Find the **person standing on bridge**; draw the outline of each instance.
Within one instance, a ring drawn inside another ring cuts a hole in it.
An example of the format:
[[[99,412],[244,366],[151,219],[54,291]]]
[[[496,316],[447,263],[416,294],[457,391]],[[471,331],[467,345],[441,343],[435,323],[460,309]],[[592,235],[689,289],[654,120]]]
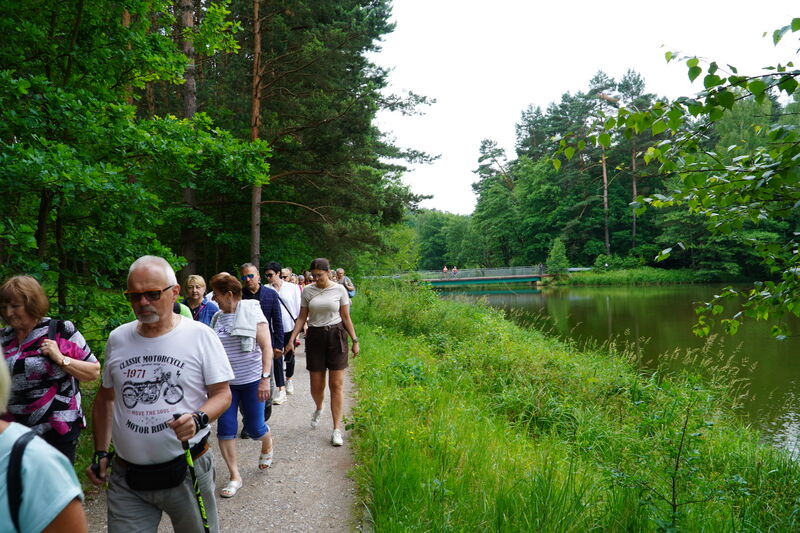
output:
[[[222,344],[212,329],[201,323],[173,313],[173,305],[180,292],[174,270],[164,258],[144,255],[130,266],[126,294],[137,319],[115,329],[109,336],[102,379],[93,407],[94,463],[86,471],[90,481],[99,486],[106,482],[109,463],[113,464],[108,487],[108,533],[156,532],[164,511],[170,516],[174,531],[201,532],[203,525],[182,443],[189,442],[198,484],[202,496],[211,532],[219,532],[218,514],[214,495],[214,461],[207,443],[210,422],[220,416],[231,403],[230,381],[234,375]],[[116,451],[116,458],[108,450],[112,438]]]
[[[457,266],[454,265],[452,269],[452,277],[455,278],[457,277],[458,271]]]
[[[448,268],[445,264],[442,270],[442,275],[443,279],[446,279],[448,274]]]
[[[307,322],[309,326],[306,335],[306,363],[310,376],[311,394],[316,406],[311,421],[311,427],[316,428],[319,424],[323,410],[326,370],[328,373],[328,382],[333,423],[331,442],[333,446],[341,446],[343,442],[341,424],[344,399],[344,372],[348,365],[348,334],[352,341],[352,350],[354,358],[359,352],[359,344],[349,312],[350,300],[344,287],[331,279],[330,265],[327,259],[319,258],[311,262],[310,270],[316,283],[307,287],[302,291],[300,313],[285,350],[289,350]]]

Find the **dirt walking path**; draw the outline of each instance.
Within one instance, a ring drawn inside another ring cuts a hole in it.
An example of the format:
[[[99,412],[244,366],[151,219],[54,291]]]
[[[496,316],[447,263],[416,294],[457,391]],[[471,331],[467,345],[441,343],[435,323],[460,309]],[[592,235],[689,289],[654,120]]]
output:
[[[275,458],[272,467],[264,471],[258,471],[257,464],[260,444],[250,440],[236,439],[240,470],[244,485],[232,499],[219,498],[219,491],[229,480],[227,469],[219,451],[213,426],[210,440],[215,460],[217,495],[221,532],[235,532],[281,531],[286,532],[348,532],[356,529],[353,516],[355,493],[355,485],[347,475],[353,463],[349,443],[350,432],[345,432],[344,446],[336,448],[330,444],[332,428],[328,393],[326,389],[325,413],[318,428],[312,429],[309,425],[314,406],[310,395],[308,373],[305,369],[305,356],[302,345],[297,352],[294,381],[296,394],[288,396],[287,403],[273,406],[273,413],[269,423],[273,436]],[[86,510],[90,532],[107,531],[105,490],[94,494],[87,494]],[[345,393],[345,416],[349,415],[352,385],[346,374]],[[159,528],[159,533],[172,531],[170,520],[165,514]]]

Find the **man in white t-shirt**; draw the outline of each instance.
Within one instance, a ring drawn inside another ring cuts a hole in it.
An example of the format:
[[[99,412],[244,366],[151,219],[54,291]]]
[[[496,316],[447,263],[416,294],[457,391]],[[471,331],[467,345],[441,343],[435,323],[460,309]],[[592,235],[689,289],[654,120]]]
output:
[[[272,261],[265,266],[265,276],[270,287],[278,293],[282,319],[284,336],[281,340],[281,345],[286,346],[291,335],[296,319],[299,315],[300,310],[301,292],[299,285],[281,279],[284,270],[278,262]],[[283,353],[285,385],[285,392],[281,391],[282,397],[285,401],[285,394],[294,394],[293,378],[295,367],[294,346],[290,346],[288,351]],[[274,401],[279,404],[283,402]]]
[[[221,342],[211,329],[202,324],[173,313],[172,306],[180,292],[174,271],[165,259],[153,256],[143,256],[130,266],[126,295],[138,320],[117,327],[108,338],[102,382],[93,407],[93,430],[96,450],[94,464],[86,470],[90,480],[99,485],[105,481],[109,460],[111,464],[108,493],[108,532],[156,531],[164,511],[169,515],[175,531],[201,531],[203,525],[182,445],[188,441],[193,456],[197,479],[211,531],[219,531],[215,498],[213,456],[206,443],[210,430],[207,425],[227,409],[232,399],[228,383],[234,376]],[[107,450],[113,439],[116,457],[112,459]]]

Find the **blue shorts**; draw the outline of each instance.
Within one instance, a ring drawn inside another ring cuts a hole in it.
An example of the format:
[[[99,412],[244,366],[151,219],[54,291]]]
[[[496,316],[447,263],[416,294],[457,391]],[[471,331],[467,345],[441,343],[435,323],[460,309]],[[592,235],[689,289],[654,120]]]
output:
[[[270,429],[264,421],[264,410],[265,402],[258,401],[258,391],[260,380],[248,384],[240,385],[230,385],[232,400],[230,406],[219,418],[217,424],[217,440],[228,440],[236,438],[238,431],[238,417],[239,405],[241,405],[244,427],[252,439],[257,440],[264,436]]]

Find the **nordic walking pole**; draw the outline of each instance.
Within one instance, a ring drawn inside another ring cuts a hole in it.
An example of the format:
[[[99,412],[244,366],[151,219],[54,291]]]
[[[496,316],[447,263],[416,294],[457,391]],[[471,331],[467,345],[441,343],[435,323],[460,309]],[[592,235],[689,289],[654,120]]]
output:
[[[204,533],[210,533],[208,521],[202,497],[197,480],[196,473],[191,454],[189,443],[188,441],[182,441],[184,452],[190,473],[196,498],[204,528]],[[173,417],[177,420],[182,415],[178,414],[174,414]]]

